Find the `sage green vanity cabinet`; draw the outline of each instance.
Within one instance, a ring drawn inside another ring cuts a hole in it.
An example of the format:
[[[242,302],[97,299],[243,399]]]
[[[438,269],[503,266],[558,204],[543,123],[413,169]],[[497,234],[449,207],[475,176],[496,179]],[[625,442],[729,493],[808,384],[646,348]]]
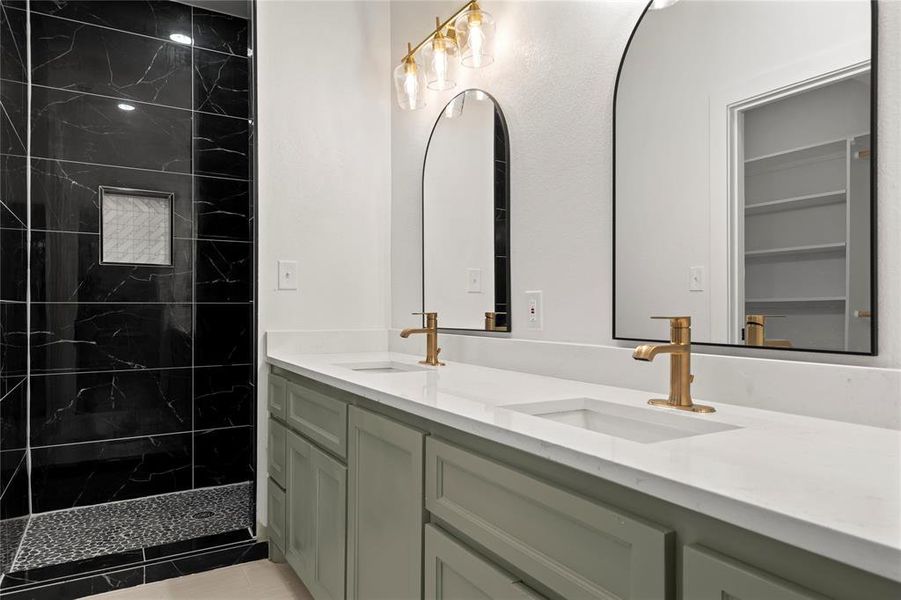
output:
[[[291,381],[287,383],[286,420],[288,424],[324,449],[342,458],[346,457],[347,404],[310,386]]]
[[[424,566],[425,572],[425,588],[423,597],[427,600],[540,600],[541,596],[530,590],[520,582],[518,578],[497,567],[436,527],[428,524],[425,530]]]
[[[274,419],[269,419],[269,440],[267,450],[269,475],[280,487],[284,489],[286,485],[286,437],[287,431],[283,425]]]
[[[498,463],[431,437],[427,442],[426,501],[428,510],[496,554],[566,598],[666,599],[668,566],[672,547],[671,531],[548,484]]]
[[[282,488],[270,481],[268,488],[268,503],[267,501],[269,519],[268,532],[270,542],[276,545],[282,554],[286,545],[286,496],[285,492]]]
[[[271,414],[276,417],[283,419],[286,417],[286,403],[287,381],[278,375],[270,374],[268,382],[268,407]]]
[[[424,436],[421,432],[369,411],[352,406],[348,410],[348,523],[347,598],[354,600],[370,598],[403,599],[420,597],[422,582],[422,534],[424,521],[423,476]]]
[[[286,436],[287,445],[286,492],[286,539],[285,556],[287,561],[295,570],[317,600],[337,600],[345,598],[346,498],[347,467],[314,446],[296,433],[289,431]]]
[[[702,547],[698,546],[688,546],[683,549],[683,589],[682,596],[685,600],[825,600],[825,597],[806,590],[792,583],[771,575]]]
[[[270,396],[269,479],[269,535],[277,557],[283,555],[317,600],[413,599],[470,600],[480,599],[621,600],[823,600],[822,594],[836,600],[895,600],[901,597],[901,584],[891,581],[644,493],[513,448],[342,391],[275,367],[270,377],[269,393],[283,394],[283,401]]]

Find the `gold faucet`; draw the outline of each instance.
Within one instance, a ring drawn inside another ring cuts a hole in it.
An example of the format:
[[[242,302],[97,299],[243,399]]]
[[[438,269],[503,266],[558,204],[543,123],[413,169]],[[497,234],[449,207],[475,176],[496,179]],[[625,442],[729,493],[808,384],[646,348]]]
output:
[[[767,318],[773,318],[782,317],[785,315],[772,315],[748,314],[746,317],[745,340],[747,346],[772,347],[792,348],[792,341],[785,339],[767,339],[765,331],[766,323]]]
[[[485,317],[485,331],[508,331],[506,326],[497,327],[497,317],[500,315],[506,315],[506,312],[501,312],[491,311],[484,313]]]
[[[691,397],[690,388],[693,378],[690,371],[691,345],[691,318],[687,316],[669,317],[662,317],[656,316],[651,319],[668,319],[670,323],[670,337],[671,343],[654,345],[650,344],[638,346],[633,353],[633,359],[650,362],[659,354],[670,354],[670,390],[668,399],[652,399],[647,402],[655,406],[660,406],[682,410],[703,413],[715,412],[714,407],[694,404]]]
[[[412,313],[415,315],[425,315],[426,327],[422,328],[407,328],[402,330],[400,334],[401,338],[407,338],[413,334],[426,334],[427,339],[426,346],[426,358],[419,363],[434,366],[442,366],[446,363],[439,361],[438,356],[441,350],[438,346],[438,316],[437,312],[426,312],[422,313]]]

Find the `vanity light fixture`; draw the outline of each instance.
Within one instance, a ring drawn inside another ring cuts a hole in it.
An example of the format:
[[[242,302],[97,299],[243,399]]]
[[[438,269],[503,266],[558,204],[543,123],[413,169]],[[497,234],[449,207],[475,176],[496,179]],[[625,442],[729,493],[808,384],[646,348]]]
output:
[[[423,71],[416,62],[410,45],[408,42],[408,52],[401,63],[394,71],[394,79],[398,102],[401,108],[407,110],[415,110],[425,107],[425,77]]]
[[[454,73],[457,59],[466,67],[479,68],[491,64],[494,59],[493,55],[495,24],[493,17],[482,9],[476,0],[471,0],[444,22],[436,17],[436,27],[424,40],[413,48],[408,42],[406,54],[394,71],[394,78],[398,104],[404,110],[414,110],[425,107],[424,88],[440,91],[453,88],[456,84]],[[420,52],[424,69],[416,62],[416,54]]]
[[[495,22],[491,15],[480,8],[477,2],[472,2],[467,10],[458,16],[455,22],[455,28],[461,44],[461,61],[464,66],[472,68],[479,68],[490,64],[494,61],[493,53]]]
[[[190,45],[194,42],[191,37],[185,34],[181,33],[173,33],[169,35],[169,39],[177,43]]]
[[[422,55],[427,68],[427,85],[429,89],[441,91],[453,88],[457,84],[454,77],[455,65],[455,56],[457,52],[456,36],[453,30],[448,30],[447,34],[442,32],[440,19],[436,17],[436,30],[430,42],[426,43],[422,49]]]

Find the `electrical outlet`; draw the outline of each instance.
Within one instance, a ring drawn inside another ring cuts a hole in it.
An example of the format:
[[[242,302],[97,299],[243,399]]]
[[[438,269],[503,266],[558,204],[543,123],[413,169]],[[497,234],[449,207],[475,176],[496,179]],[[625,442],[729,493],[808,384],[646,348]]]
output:
[[[702,266],[692,266],[689,270],[689,291],[704,291],[705,279],[705,268]]]
[[[542,330],[542,314],[543,310],[542,295],[542,291],[525,291],[526,299],[527,314],[526,325],[528,329]]]
[[[278,290],[298,290],[297,271],[298,266],[296,261],[280,260],[278,262]]]
[[[478,268],[467,268],[467,293],[482,293],[482,270]]]

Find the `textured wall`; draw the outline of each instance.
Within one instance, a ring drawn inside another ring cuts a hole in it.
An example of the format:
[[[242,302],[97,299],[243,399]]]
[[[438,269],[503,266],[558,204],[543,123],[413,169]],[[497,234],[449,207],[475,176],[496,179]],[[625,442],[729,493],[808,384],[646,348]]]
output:
[[[388,2],[363,2],[261,2],[257,5],[259,117],[259,228],[261,232],[259,253],[260,343],[266,330],[385,328],[387,321],[390,178],[389,157],[391,68],[388,53]],[[277,291],[277,260],[297,260],[299,291]],[[259,471],[266,473],[266,389],[261,385],[259,407]],[[265,503],[260,497],[258,517],[265,523]],[[261,355],[261,375],[267,372]]]
[[[485,6],[497,19],[498,47],[496,63],[482,70],[462,70],[460,88],[481,87],[496,97],[508,121],[511,143],[512,302],[514,338],[624,346],[612,339],[611,239],[612,199],[612,118],[614,83],[622,51],[645,3],[641,0],[625,2],[493,2]],[[879,160],[879,357],[784,354],[789,359],[901,368],[901,257],[899,190],[901,183],[901,101],[901,2],[879,2]],[[432,94],[427,109],[411,113],[394,108],[392,115],[391,324],[398,328],[410,325],[409,313],[417,308],[421,288],[419,241],[421,159],[435,115],[455,91]],[[391,55],[399,60],[407,41],[418,39],[435,14],[450,14],[457,6],[452,2],[392,2]],[[524,329],[524,290],[544,290],[544,330]],[[715,353],[715,349],[696,350]]]

